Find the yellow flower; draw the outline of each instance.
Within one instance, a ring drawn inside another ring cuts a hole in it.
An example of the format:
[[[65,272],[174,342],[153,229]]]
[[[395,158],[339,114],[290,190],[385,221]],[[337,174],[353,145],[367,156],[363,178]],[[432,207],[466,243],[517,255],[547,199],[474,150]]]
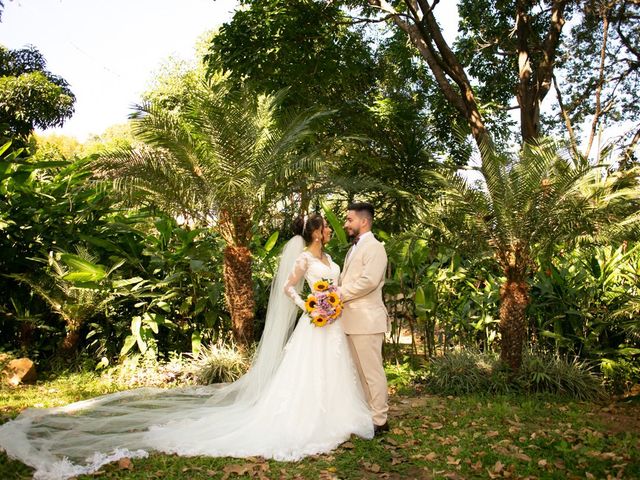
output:
[[[335,307],[336,306],[340,303],[340,299],[339,295],[335,292],[332,292],[327,295],[327,299],[330,304]]]
[[[329,288],[329,284],[326,280],[321,280],[316,282],[313,286],[313,290],[316,291],[321,292],[325,291]]]
[[[317,327],[322,327],[326,325],[328,321],[327,317],[319,316],[317,317],[313,317],[311,320],[312,323]]]
[[[341,314],[342,313],[342,309],[341,306],[337,306],[333,315],[330,316],[331,319],[334,320],[338,318]]]
[[[317,299],[314,295],[309,295],[306,300],[305,305],[307,312],[312,312],[315,308],[317,304]]]

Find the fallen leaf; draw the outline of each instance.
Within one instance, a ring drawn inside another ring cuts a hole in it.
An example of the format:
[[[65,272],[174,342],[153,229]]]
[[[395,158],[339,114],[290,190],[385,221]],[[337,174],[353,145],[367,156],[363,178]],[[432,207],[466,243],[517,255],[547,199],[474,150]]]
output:
[[[504,467],[501,461],[498,460],[495,464],[493,468],[493,471],[496,473],[501,473],[504,469]]]
[[[518,459],[526,462],[530,462],[532,459],[528,455],[519,452],[513,455],[513,456]]]
[[[454,445],[459,443],[459,440],[455,437],[447,437],[443,439],[440,436],[439,438],[440,444],[443,445]]]
[[[241,476],[246,475],[253,470],[253,466],[245,464],[243,465],[226,465],[223,470],[224,474],[222,480],[229,479],[230,475],[235,474]]]
[[[443,424],[439,423],[435,422],[437,423],[431,423],[430,425],[432,429],[437,430],[441,429],[443,428]]]
[[[489,431],[485,436],[489,438],[491,438],[495,437],[499,435],[499,432],[497,431]]]
[[[342,448],[349,449],[354,449],[355,447],[355,445],[351,442],[347,441],[341,445]]]
[[[501,477],[501,474],[497,473],[495,473],[488,468],[486,470],[489,477],[489,478],[494,479]]]
[[[122,458],[118,461],[118,465],[119,469],[124,470],[133,470],[133,464],[130,458],[126,457],[123,458]]]
[[[424,458],[429,461],[433,461],[437,458],[437,454],[435,452],[431,452],[424,457]]]
[[[461,477],[458,473],[453,472],[443,473],[443,477],[452,480],[463,480],[464,478],[465,477]]]
[[[538,461],[538,466],[543,468],[547,466],[548,465],[548,461],[546,459],[542,459]]]
[[[330,472],[327,470],[323,470],[319,472],[319,477],[318,475],[319,480],[336,480],[339,478],[334,473]]]
[[[457,459],[451,456],[447,456],[447,464],[452,465],[459,465],[461,461],[460,459]]]

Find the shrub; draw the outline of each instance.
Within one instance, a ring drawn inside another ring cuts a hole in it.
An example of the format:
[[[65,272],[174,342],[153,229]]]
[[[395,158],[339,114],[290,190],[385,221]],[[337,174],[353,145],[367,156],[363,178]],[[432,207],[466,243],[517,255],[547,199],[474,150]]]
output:
[[[249,361],[237,347],[233,344],[229,345],[219,342],[208,347],[202,347],[197,355],[193,359],[191,369],[197,383],[202,384],[227,383],[235,380],[245,373],[249,365]]]
[[[604,392],[601,378],[594,374],[590,366],[576,359],[570,360],[544,352],[530,351],[524,355],[521,370],[514,376],[505,365],[501,363],[497,354],[480,352],[468,349],[461,349],[433,359],[427,368],[427,385],[432,392],[441,394],[502,393],[516,392],[525,393],[547,393],[574,398],[580,400],[595,400],[603,398]]]
[[[515,379],[521,390],[527,393],[549,393],[562,396],[566,396],[580,400],[595,400],[602,399],[605,394],[602,379],[593,373],[591,366],[575,357],[571,359],[555,354],[544,352],[529,351],[524,354],[522,367]]]
[[[488,392],[494,390],[491,385],[491,380],[493,376],[493,372],[499,370],[498,365],[499,361],[497,355],[489,353],[485,354],[473,350],[459,349],[448,353],[432,360],[428,367],[427,383],[430,389],[437,393],[458,395],[479,392]]]

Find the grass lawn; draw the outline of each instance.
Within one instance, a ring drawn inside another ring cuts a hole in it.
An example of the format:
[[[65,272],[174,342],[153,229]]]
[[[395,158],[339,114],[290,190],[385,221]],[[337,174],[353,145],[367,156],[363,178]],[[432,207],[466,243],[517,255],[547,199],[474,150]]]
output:
[[[404,395],[396,394],[391,397],[390,418],[391,432],[370,441],[354,438],[330,454],[309,458],[297,463],[284,463],[254,458],[246,459],[186,458],[169,455],[157,455],[105,467],[95,475],[82,478],[137,479],[329,478],[352,479],[485,479],[506,478],[573,479],[640,478],[640,396],[599,404],[575,402],[539,396],[446,397],[430,395],[414,390]],[[54,381],[12,389],[0,389],[0,413],[5,421],[27,406],[49,407],[113,391],[114,387],[85,374],[68,376]],[[23,479],[32,476],[29,468],[0,454],[0,479]]]

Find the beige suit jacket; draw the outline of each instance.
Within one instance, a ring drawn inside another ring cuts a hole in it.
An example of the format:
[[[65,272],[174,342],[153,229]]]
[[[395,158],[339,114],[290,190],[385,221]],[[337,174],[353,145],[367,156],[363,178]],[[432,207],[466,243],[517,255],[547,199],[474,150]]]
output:
[[[388,330],[388,313],[383,302],[382,289],[384,283],[387,264],[387,256],[383,245],[372,235],[368,235],[361,240],[355,250],[347,255],[344,267],[339,279],[339,284],[344,304],[341,322],[344,331],[348,334],[368,334],[383,333]]]

